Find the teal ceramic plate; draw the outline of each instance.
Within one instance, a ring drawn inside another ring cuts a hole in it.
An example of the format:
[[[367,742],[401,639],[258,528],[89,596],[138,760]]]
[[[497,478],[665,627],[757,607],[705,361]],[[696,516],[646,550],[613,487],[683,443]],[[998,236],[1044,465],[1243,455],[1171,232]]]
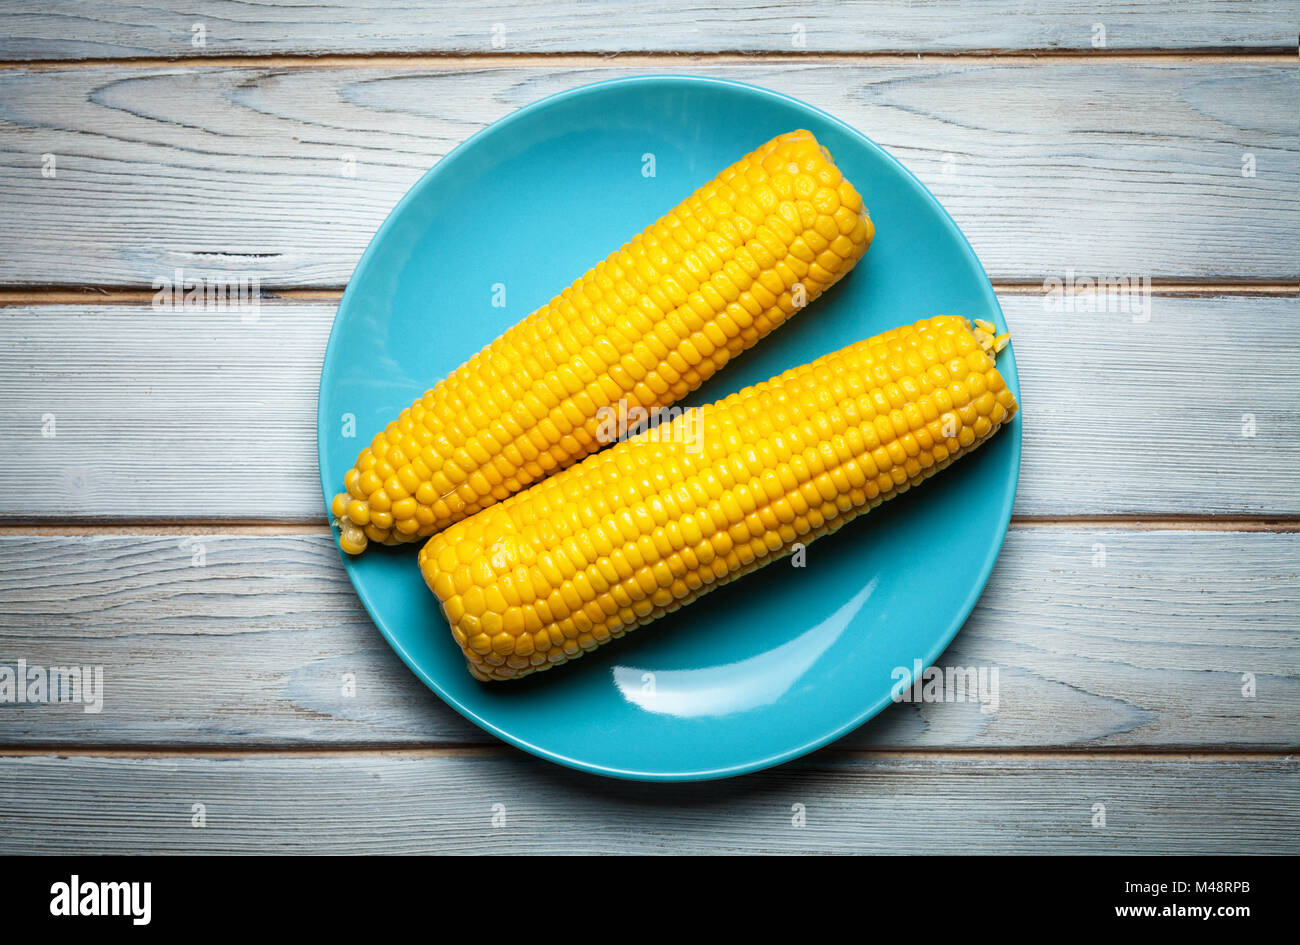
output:
[[[987,318],[1006,330],[991,284],[964,237],[932,195],[897,161],[854,128],[797,100],[745,84],[688,76],[651,76],[603,82],[554,95],[511,114],[475,135],[438,163],[398,204],[365,251],[338,309],[323,366],[318,411],[319,458],[326,501],[337,491],[361,446],[428,387],[736,159],[775,135],[801,127],[813,131],[864,197],[878,234],[866,257],[841,284],[721,372],[689,402],[704,403],[885,329],[937,313]],[[1007,529],[1017,482],[1021,432],[1018,418],[981,449],[915,490],[809,547],[805,568],[778,562],[572,664],[516,683],[483,685],[473,680],[416,565],[416,547],[371,550],[344,566],[382,634],[416,674],[456,710],[504,740],[555,762],[609,776],[650,780],[708,779],[754,771],[802,755],[850,731],[890,705],[898,669],[933,663],[961,627],[988,579]],[[1020,394],[1011,350],[998,359],[1012,392]],[[355,437],[344,437],[348,415],[355,418]]]

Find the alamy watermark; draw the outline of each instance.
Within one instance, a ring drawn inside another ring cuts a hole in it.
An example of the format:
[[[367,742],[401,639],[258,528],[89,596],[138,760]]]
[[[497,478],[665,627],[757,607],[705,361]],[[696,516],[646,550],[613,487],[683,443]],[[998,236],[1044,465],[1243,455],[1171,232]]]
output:
[[[104,666],[55,666],[45,667],[28,664],[25,659],[19,659],[15,665],[0,665],[0,704],[47,704],[62,703],[81,704],[85,713],[98,714],[103,710],[104,690]]]
[[[1079,276],[1072,270],[1066,270],[1064,277],[1052,276],[1046,277],[1043,282],[1043,303],[1045,311],[1071,313],[1119,313],[1130,314],[1135,325],[1151,321],[1151,279],[1149,275],[1117,275]]]
[[[148,925],[151,920],[151,882],[95,882],[82,880],[78,874],[72,874],[68,882],[56,882],[50,886],[51,900],[49,910],[54,917],[101,916],[110,917],[115,916],[129,917],[136,926]]]
[[[1000,705],[999,688],[999,669],[995,667],[968,667],[954,666],[943,668],[935,665],[923,670],[921,659],[914,659],[912,667],[899,666],[892,669],[891,676],[895,681],[891,691],[891,698],[895,703],[916,702],[979,702],[982,714],[996,713]]]
[[[242,321],[253,322],[258,320],[261,293],[260,276],[249,273],[237,273],[214,276],[187,275],[182,268],[176,268],[170,276],[156,277],[151,285],[155,291],[152,301],[154,311],[191,311],[214,312],[238,311]]]
[[[599,407],[596,415],[599,422],[596,433],[597,440],[603,444],[613,443],[644,434],[647,441],[664,443],[673,442],[685,445],[687,452],[698,453],[702,448],[700,415],[695,408],[661,407],[649,410],[638,405],[630,406],[625,399],[620,399],[616,405]]]

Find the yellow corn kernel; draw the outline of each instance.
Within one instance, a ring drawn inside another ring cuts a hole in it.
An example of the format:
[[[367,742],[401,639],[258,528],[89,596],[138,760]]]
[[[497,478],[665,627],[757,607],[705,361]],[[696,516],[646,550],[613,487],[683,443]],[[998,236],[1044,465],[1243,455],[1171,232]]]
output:
[[[418,555],[423,576],[440,603],[471,673],[480,680],[515,679],[567,662],[785,554],[796,541],[810,542],[917,484],[990,438],[1019,408],[977,335],[993,349],[993,335],[960,317],[940,316],[882,333],[696,410],[666,431],[646,431],[434,534]],[[523,659],[535,639],[550,641],[544,659]],[[521,561],[537,562],[531,585],[516,578]],[[944,373],[954,357],[961,372]]]
[[[800,129],[774,138],[727,169],[428,391],[370,443],[345,477],[346,497],[330,504],[341,530],[352,527],[348,551],[356,554],[369,539],[392,543],[422,539],[595,452],[611,440],[607,414],[599,408],[654,411],[676,402],[798,310],[790,290],[799,281],[803,303],[815,299],[853,267],[871,243],[875,231],[858,195],[811,133]],[[823,247],[810,268],[811,246]],[[786,177],[784,197],[776,179]],[[382,492],[381,509],[372,498]]]

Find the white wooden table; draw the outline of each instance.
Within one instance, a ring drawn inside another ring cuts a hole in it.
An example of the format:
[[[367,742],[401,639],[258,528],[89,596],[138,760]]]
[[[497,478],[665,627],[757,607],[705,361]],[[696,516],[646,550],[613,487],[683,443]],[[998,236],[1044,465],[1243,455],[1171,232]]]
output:
[[[207,851],[927,851],[1012,852],[1300,852],[1300,366],[1300,154],[1296,0],[1066,3],[815,2],[782,4],[443,3],[15,0],[0,13],[0,667],[102,666],[104,707],[0,702],[0,851]],[[713,784],[638,786],[561,770],[495,742],[428,693],[380,639],[346,581],[324,519],[315,459],[315,385],[334,309],[362,249],[390,208],[420,174],[478,128],[549,93],[615,75],[671,71],[735,77],[797,96],[854,124],[917,172],[962,226],[994,281],[1013,332],[1023,381],[1024,462],[1013,528],[982,603],[939,664],[1000,667],[1000,710],[984,715],[974,703],[898,705],[828,749],[769,772]],[[153,283],[179,267],[193,278],[256,274],[265,293],[256,322],[232,313],[154,311]],[[1045,278],[1149,277],[1150,317],[1124,312],[1066,315],[1044,307]]]

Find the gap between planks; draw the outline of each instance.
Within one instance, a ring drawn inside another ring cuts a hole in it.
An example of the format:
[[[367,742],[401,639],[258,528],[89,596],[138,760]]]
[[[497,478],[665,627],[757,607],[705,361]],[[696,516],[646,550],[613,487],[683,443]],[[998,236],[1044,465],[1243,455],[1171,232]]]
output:
[[[0,538],[25,537],[122,536],[217,535],[236,534],[244,536],[332,535],[332,529],[327,525],[323,510],[320,522],[280,522],[269,520],[230,520],[198,517],[185,521],[165,520],[117,519],[105,521],[0,521]],[[1144,531],[1240,532],[1300,533],[1300,516],[1134,516],[1118,515],[1024,516],[1012,515],[1010,528],[1109,529]]]
[[[116,286],[34,285],[0,287],[0,307],[30,307],[48,305],[129,305],[151,304],[156,291],[152,288]],[[1300,281],[1237,282],[1153,281],[1150,287],[1151,295],[1184,297],[1257,296],[1289,297],[1300,296]],[[319,287],[285,288],[263,287],[261,297],[266,300],[305,301],[340,301],[344,292],[344,287]],[[1008,296],[1038,295],[1044,292],[1041,282],[993,280],[992,285],[997,294]]]
[[[465,757],[485,759],[519,757],[527,754],[506,744],[452,744],[440,746],[316,746],[178,747],[133,745],[114,747],[57,744],[46,746],[0,747],[0,759],[30,757],[148,759],[189,758],[227,759],[330,758],[401,758],[412,759]],[[935,750],[931,749],[847,749],[827,747],[807,756],[803,760],[834,757],[860,760],[955,761],[975,759],[1048,761],[1107,760],[1202,763],[1257,761],[1290,761],[1300,748],[1272,750],[1201,750],[1136,748],[1080,749],[1007,749],[983,748]]]
[[[290,69],[411,68],[453,70],[569,66],[579,68],[656,66],[684,62],[712,65],[801,63],[831,65],[864,62],[882,65],[901,65],[929,59],[944,62],[976,62],[980,64],[1029,65],[1044,61],[1055,63],[1106,61],[1107,65],[1152,63],[1169,64],[1224,64],[1292,62],[1297,53],[1284,45],[1271,50],[1220,48],[1192,52],[1176,49],[1101,49],[1085,52],[1074,50],[975,50],[955,52],[927,51],[858,52],[845,50],[783,51],[656,52],[652,51],[599,53],[583,52],[460,53],[391,53],[230,55],[14,60],[0,60],[0,70],[63,71],[92,68],[177,69],[248,68]]]

